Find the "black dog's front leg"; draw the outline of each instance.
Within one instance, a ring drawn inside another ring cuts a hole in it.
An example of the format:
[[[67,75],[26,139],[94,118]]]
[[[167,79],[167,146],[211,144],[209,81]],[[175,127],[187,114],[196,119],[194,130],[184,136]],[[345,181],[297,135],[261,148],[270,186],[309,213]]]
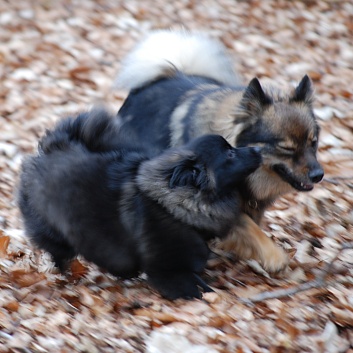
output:
[[[171,300],[182,298],[186,299],[201,298],[200,288],[203,291],[211,291],[207,285],[197,274],[202,273],[209,256],[209,249],[205,240],[200,236],[199,232],[175,219],[166,216],[164,209],[160,216],[156,221],[147,224],[146,234],[148,235],[142,252],[141,270],[147,274],[149,284],[153,287],[164,297]]]

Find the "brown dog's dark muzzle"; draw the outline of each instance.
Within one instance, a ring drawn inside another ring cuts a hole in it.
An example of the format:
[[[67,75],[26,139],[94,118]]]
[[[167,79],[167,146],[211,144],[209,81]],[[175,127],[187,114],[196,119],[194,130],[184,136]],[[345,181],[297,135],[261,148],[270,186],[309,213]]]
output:
[[[308,176],[309,176],[310,181],[313,183],[318,183],[322,180],[324,176],[324,172],[321,166],[310,171]]]

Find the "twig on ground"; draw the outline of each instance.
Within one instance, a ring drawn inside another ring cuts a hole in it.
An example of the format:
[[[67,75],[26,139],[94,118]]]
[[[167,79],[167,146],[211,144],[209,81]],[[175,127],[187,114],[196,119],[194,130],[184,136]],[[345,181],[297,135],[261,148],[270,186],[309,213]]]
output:
[[[322,287],[326,282],[321,279],[316,279],[311,281],[310,281],[294,287],[272,291],[266,291],[253,296],[249,298],[241,298],[241,302],[242,301],[247,304],[251,304],[264,301],[270,299],[276,299],[290,296],[309,289]]]
[[[353,180],[353,176],[345,177],[341,177],[337,176],[335,177],[329,178],[325,178],[321,181],[325,182],[330,183],[334,185],[339,185],[340,181]]]
[[[351,242],[347,242],[342,244],[341,248],[341,252],[343,250],[349,249],[353,249],[353,241]]]

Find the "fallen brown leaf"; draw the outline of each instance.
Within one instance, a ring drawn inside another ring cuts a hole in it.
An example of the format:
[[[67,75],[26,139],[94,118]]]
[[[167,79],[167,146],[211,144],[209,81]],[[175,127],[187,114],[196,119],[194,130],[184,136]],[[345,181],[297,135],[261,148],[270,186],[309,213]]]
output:
[[[29,272],[26,270],[19,269],[10,272],[10,278],[14,283],[20,287],[28,287],[41,281],[45,279],[46,279],[46,277],[43,273],[33,272],[35,271]]]
[[[70,264],[71,276],[70,276],[72,280],[77,280],[83,277],[87,274],[88,270],[88,268],[84,265],[77,259],[73,259]]]
[[[0,257],[6,257],[7,255],[7,249],[10,241],[10,237],[8,236],[0,235]]]

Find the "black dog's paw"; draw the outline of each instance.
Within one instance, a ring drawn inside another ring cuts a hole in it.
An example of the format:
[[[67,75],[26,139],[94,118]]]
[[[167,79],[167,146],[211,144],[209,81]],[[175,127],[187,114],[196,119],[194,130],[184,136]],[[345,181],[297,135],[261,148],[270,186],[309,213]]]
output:
[[[195,274],[194,273],[194,277],[196,281],[198,286],[202,288],[203,292],[214,292],[214,291],[211,287],[210,288],[207,284],[199,275]]]
[[[201,278],[196,275],[192,273],[184,273],[158,273],[148,274],[148,280],[149,284],[157,290],[164,297],[170,300],[173,300],[181,298],[186,299],[201,299],[201,293],[199,289],[199,285],[204,291],[212,291],[212,289],[205,284]]]
[[[62,274],[63,274],[69,271],[71,266],[71,260],[59,258],[53,257],[53,260],[55,264],[55,267],[58,268],[59,272]]]

